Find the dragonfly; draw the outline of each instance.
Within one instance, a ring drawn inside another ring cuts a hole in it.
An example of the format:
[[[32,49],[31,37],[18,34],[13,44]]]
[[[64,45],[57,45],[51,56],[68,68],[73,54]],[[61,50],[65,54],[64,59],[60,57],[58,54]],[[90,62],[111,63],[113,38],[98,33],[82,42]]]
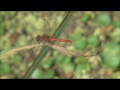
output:
[[[37,43],[38,42],[41,41],[50,42],[55,41],[59,42],[72,43],[72,41],[71,40],[63,39],[55,38],[49,35],[45,34],[41,35],[43,36],[38,35],[36,38]]]
[[[37,35],[36,37],[36,41],[39,43],[43,42],[50,43],[55,41],[56,42],[61,42],[68,43],[72,43],[72,41],[67,39],[62,39],[53,37],[50,35],[49,34],[49,33],[46,34],[41,35]],[[46,31],[48,30],[45,30],[45,33],[48,32],[52,32],[51,31],[55,24],[55,21],[51,29],[50,24],[49,23],[46,18],[45,20],[44,18],[44,28],[45,26],[45,22],[48,24],[49,28],[47,28],[51,30]]]

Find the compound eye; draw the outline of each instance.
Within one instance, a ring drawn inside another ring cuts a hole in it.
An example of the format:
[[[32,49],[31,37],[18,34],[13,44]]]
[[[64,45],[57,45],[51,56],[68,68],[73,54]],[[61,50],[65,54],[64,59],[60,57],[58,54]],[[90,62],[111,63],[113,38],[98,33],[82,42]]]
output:
[[[36,41],[40,41],[40,35],[39,34],[36,38]]]

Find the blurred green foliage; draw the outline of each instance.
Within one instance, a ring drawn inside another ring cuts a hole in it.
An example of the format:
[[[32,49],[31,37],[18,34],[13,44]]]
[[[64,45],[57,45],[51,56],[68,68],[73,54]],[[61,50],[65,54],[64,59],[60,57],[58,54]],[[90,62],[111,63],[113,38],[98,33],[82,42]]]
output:
[[[1,64],[0,67],[0,74],[3,75],[11,73],[10,72],[10,65],[7,63],[0,63]]]
[[[51,66],[53,62],[53,61],[49,59],[44,59],[46,60],[42,62],[41,65],[44,69],[49,69]]]
[[[31,78],[38,78],[36,79],[43,78],[108,78],[106,77],[113,78],[120,78],[120,12],[74,12],[74,13],[66,28],[65,28],[63,33],[59,38],[67,39],[71,39],[73,43],[69,45],[70,44],[59,43],[55,43],[68,49],[74,52],[82,52],[84,55],[84,52],[88,54],[92,54],[92,52],[96,52],[99,48],[102,52],[96,57],[100,57],[98,58],[94,58],[97,56],[92,56],[88,58],[86,57],[78,57],[72,56],[70,57],[63,54],[56,50],[53,50],[53,55],[48,54],[36,69],[32,75]],[[66,12],[13,12],[9,11],[11,12],[0,12],[0,56],[4,53],[17,46],[36,44],[35,38],[38,34],[42,35],[47,27],[48,26],[47,24],[44,28],[44,22],[43,18],[47,18],[51,27],[52,27],[52,22],[57,21],[56,27],[59,26],[60,22],[62,21],[66,14]],[[33,50],[25,50],[27,51],[22,51],[0,60],[0,78],[22,78],[32,64],[34,60],[37,55],[37,52],[36,52],[32,54]],[[52,30],[52,34],[49,30],[47,33],[50,33],[51,36],[55,30]],[[112,27],[113,28],[108,28],[108,25]],[[1,53],[2,50],[6,50],[6,51]],[[42,50],[38,49],[38,53],[40,51]],[[101,58],[101,61],[97,60]]]
[[[89,21],[91,17],[90,14],[86,13],[85,12],[81,18],[81,22],[85,23],[85,24]]]
[[[36,78],[40,79],[38,78],[43,78],[42,75],[43,77],[42,72],[40,69],[36,69],[33,73],[31,77],[34,78],[38,79]]]
[[[120,20],[117,20],[113,21],[113,27],[116,28],[120,28]]]
[[[114,69],[118,69],[120,65],[120,45],[115,42],[110,42],[106,44],[104,48],[104,50],[102,54],[103,56],[104,64],[110,68]]]
[[[116,72],[112,75],[112,78],[114,78],[117,79],[115,78],[119,79],[120,77],[120,71]]]
[[[83,36],[79,33],[76,33],[72,35],[71,39],[74,41],[73,46],[74,46],[76,50],[81,50],[85,49],[87,42]]]
[[[96,36],[89,36],[87,40],[88,44],[88,47],[93,48],[99,45],[100,42],[98,37]]]
[[[112,20],[111,21],[111,17],[110,14],[106,13],[100,13],[99,15],[98,13],[97,19],[97,23],[100,25],[106,25],[110,24]]]

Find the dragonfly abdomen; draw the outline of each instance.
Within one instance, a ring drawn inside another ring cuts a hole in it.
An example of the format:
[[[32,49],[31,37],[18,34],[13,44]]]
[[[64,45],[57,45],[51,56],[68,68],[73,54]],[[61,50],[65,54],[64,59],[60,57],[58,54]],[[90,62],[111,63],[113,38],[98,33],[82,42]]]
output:
[[[61,39],[54,38],[50,38],[50,41],[54,41],[63,42],[71,43],[73,41],[69,40]]]

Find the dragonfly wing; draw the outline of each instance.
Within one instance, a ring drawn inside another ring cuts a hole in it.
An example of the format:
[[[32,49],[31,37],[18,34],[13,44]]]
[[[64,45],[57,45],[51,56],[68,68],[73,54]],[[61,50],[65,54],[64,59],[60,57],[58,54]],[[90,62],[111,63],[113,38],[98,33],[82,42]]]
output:
[[[44,34],[49,35],[51,35],[51,29],[52,29],[48,20],[46,19],[44,19]]]
[[[53,22],[52,26],[47,19],[44,19],[44,30],[45,32],[44,33],[50,36],[52,36],[53,33],[56,28],[57,23],[55,22]]]

